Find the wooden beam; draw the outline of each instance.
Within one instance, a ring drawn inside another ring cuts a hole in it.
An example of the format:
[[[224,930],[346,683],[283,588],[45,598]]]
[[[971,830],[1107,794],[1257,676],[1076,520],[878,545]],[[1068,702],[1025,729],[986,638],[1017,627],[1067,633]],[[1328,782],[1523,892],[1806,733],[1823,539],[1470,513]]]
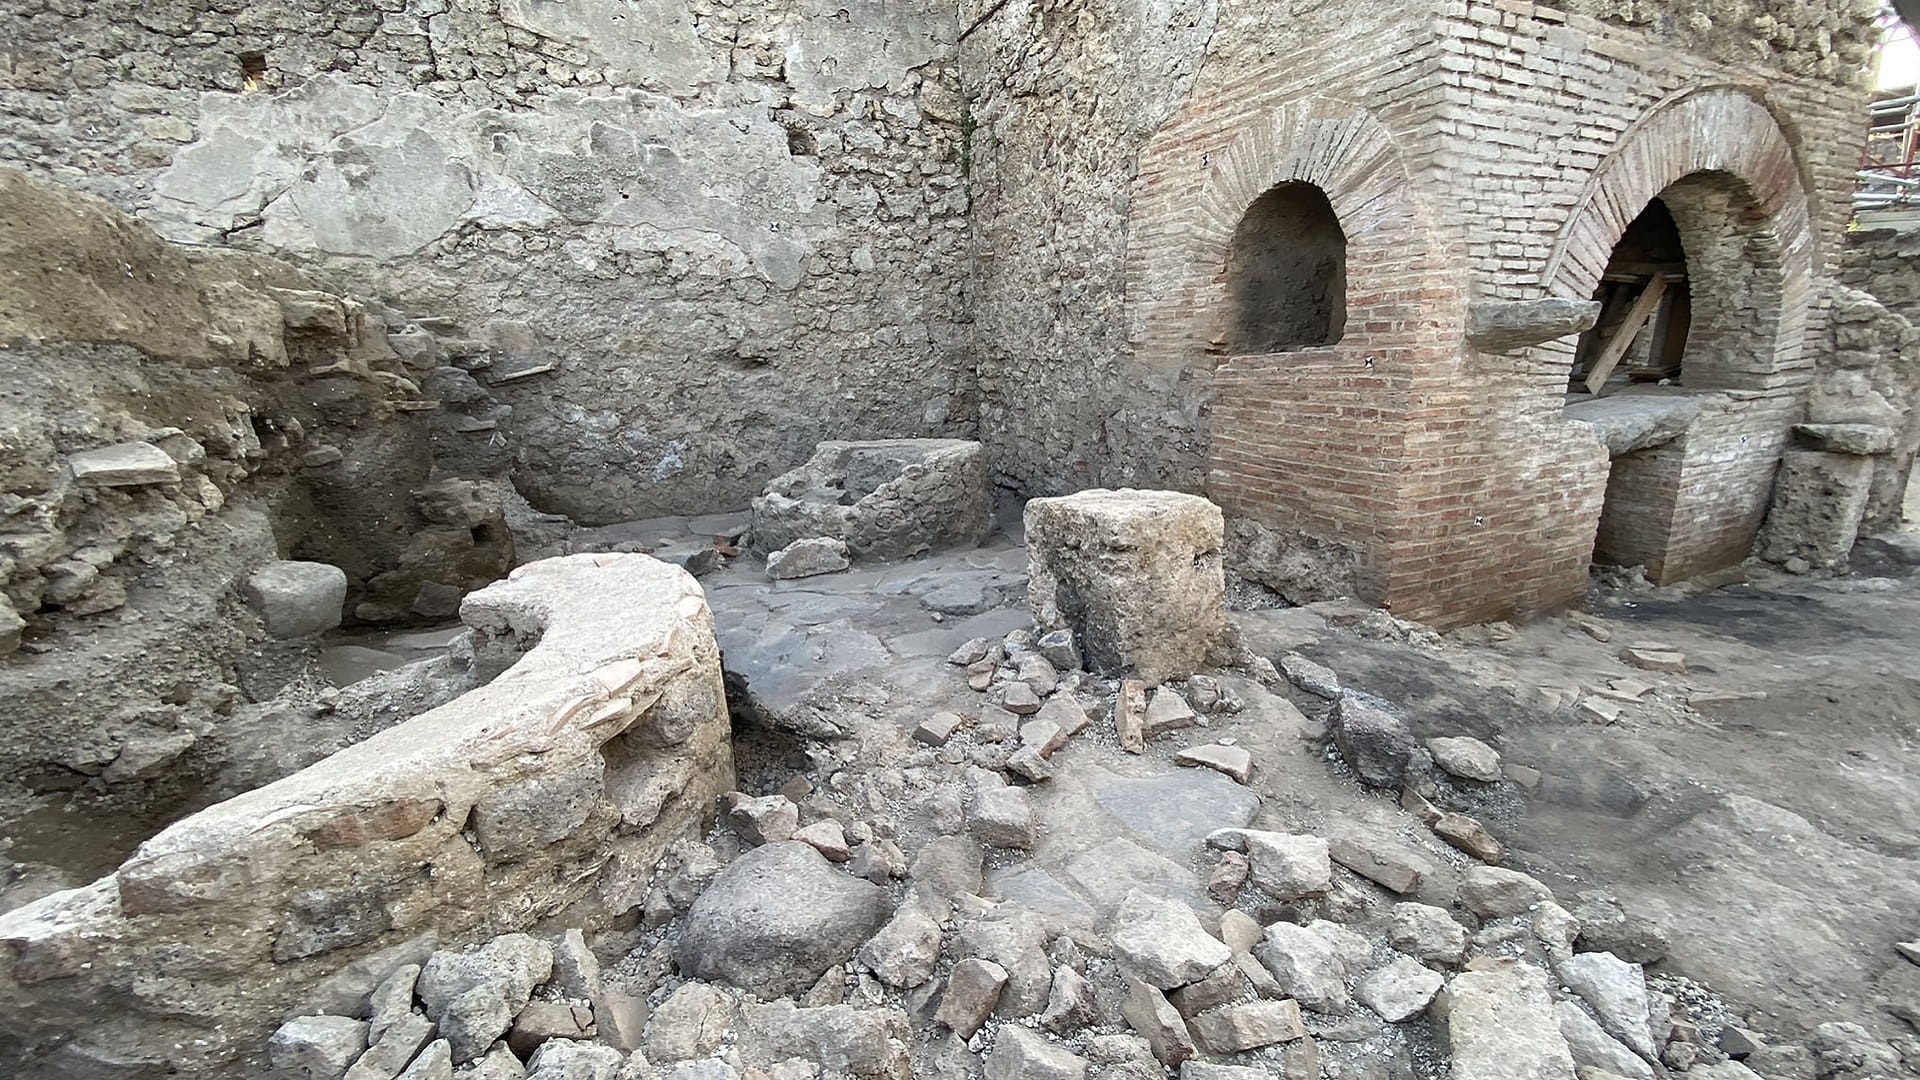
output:
[[[1639,296],[1618,329],[1601,354],[1584,383],[1589,393],[1599,396],[1603,387],[1637,335],[1654,313],[1666,288],[1665,277],[1655,277]]]

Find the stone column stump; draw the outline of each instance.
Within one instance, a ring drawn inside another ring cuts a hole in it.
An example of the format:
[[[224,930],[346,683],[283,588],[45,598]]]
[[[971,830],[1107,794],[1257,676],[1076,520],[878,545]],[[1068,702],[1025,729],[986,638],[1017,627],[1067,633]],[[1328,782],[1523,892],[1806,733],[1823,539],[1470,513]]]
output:
[[[1042,631],[1069,627],[1078,640],[1088,669],[1106,675],[1132,675],[1152,684],[1185,677],[1198,670],[1224,635],[1223,515],[1219,507],[1202,497],[1170,491],[1089,489],[1068,496],[1030,500],[1024,516],[1029,557],[1029,604]]]

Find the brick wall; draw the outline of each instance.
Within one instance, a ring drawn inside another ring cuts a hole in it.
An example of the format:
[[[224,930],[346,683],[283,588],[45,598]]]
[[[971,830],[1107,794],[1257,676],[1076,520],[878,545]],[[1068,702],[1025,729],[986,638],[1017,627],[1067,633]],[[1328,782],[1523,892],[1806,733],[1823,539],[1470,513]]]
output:
[[[1615,493],[1644,492],[1647,503],[1617,507],[1614,546],[1669,579],[1743,559],[1758,525],[1787,427],[1799,414],[1843,231],[1860,93],[1843,78],[1775,51],[1772,64],[1713,57],[1687,32],[1615,22],[1516,0],[1297,5],[1281,27],[1224,4],[1189,96],[1139,148],[1123,243],[1125,349],[1114,351],[1110,327],[1084,339],[1091,355],[1021,367],[1016,381],[1029,399],[1088,374],[1166,396],[1170,413],[1190,418],[1203,463],[1169,456],[1110,415],[1101,430],[1110,461],[1207,492],[1264,541],[1240,548],[1241,571],[1300,591],[1351,590],[1404,616],[1445,624],[1533,613],[1574,602],[1584,593],[1612,469],[1604,446],[1563,415],[1572,338],[1505,355],[1478,353],[1463,340],[1464,313],[1473,301],[1589,296],[1625,225],[1654,197],[1689,175],[1711,174],[1674,191],[1706,294],[1696,360],[1683,382],[1711,400],[1692,432],[1644,462],[1625,462]],[[1274,183],[1308,180],[1326,191],[1349,239],[1347,332],[1337,344],[1270,356],[1224,356],[1227,245],[1244,208]],[[1046,484],[1060,475],[989,421],[1003,475]],[[977,323],[993,323],[1018,256],[997,248],[992,280],[975,297]],[[996,234],[994,222],[976,217],[976,251]],[[989,213],[1008,193],[987,187],[975,199]],[[1095,136],[1053,117],[1050,132]],[[1633,475],[1657,460],[1653,481]]]

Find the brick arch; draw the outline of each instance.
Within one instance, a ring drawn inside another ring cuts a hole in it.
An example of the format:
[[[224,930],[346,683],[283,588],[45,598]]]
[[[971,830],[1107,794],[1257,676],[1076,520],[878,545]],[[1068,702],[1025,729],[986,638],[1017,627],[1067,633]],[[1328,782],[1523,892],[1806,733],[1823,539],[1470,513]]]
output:
[[[1412,339],[1408,304],[1422,285],[1409,276],[1432,247],[1429,220],[1391,132],[1365,108],[1331,98],[1309,97],[1282,104],[1247,119],[1235,130],[1217,129],[1199,140],[1175,123],[1149,143],[1131,206],[1127,279],[1131,310],[1130,337],[1140,363],[1163,370],[1184,368],[1219,354],[1230,313],[1226,268],[1234,232],[1251,204],[1274,186],[1291,181],[1313,184],[1326,195],[1347,238],[1347,334],[1341,345],[1384,345]]]
[[[1650,201],[1683,179],[1703,174],[1732,178],[1756,215],[1763,217],[1777,293],[1771,371],[1779,372],[1799,367],[1799,350],[1813,293],[1816,236],[1811,226],[1811,208],[1800,162],[1789,136],[1761,99],[1742,87],[1722,86],[1693,90],[1662,102],[1624,133],[1617,149],[1596,170],[1562,227],[1540,281],[1551,295],[1584,299],[1592,294],[1615,247],[1628,225]]]

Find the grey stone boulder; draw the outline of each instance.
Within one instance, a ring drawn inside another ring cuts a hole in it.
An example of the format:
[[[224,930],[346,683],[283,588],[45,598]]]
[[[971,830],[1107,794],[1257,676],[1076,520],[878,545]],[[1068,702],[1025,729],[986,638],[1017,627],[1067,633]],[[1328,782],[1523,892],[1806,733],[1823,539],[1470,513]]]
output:
[[[618,1080],[628,1056],[609,1046],[563,1040],[542,1043],[527,1062],[527,1080]]]
[[[1342,696],[1342,688],[1337,675],[1333,670],[1298,653],[1283,654],[1277,666],[1281,673],[1296,687],[1306,692],[1331,701],[1336,701]]]
[[[1654,1072],[1651,1065],[1604,1031],[1596,1021],[1576,1002],[1562,1000],[1555,1005],[1560,1022],[1560,1030],[1567,1042],[1577,1068],[1598,1069],[1629,1080],[1653,1080]]]
[[[1348,967],[1338,944],[1315,930],[1292,923],[1279,922],[1268,926],[1262,940],[1254,949],[1254,954],[1273,976],[1282,990],[1305,1008],[1322,1013],[1336,1014],[1346,1012],[1351,1006],[1351,996],[1347,985]]]
[[[1542,969],[1511,961],[1488,969],[1464,972],[1454,977],[1434,1003],[1433,1010],[1443,1024],[1455,1080],[1574,1080],[1574,1064]]]
[[[1008,980],[1008,971],[999,964],[977,957],[968,957],[957,962],[950,973],[934,1018],[964,1040],[973,1036],[997,1007]]]
[[[1523,914],[1539,904],[1553,901],[1553,894],[1547,886],[1527,874],[1499,867],[1473,865],[1462,874],[1460,889],[1460,899],[1467,909],[1484,918],[1501,918]]]
[[[846,542],[835,538],[811,537],[796,540],[767,555],[766,575],[772,580],[789,580],[843,571],[852,564]]]
[[[16,651],[21,644],[26,623],[6,596],[0,594],[0,658]]]
[[[704,983],[690,981],[679,985],[654,1011],[646,1027],[645,1048],[649,1060],[657,1062],[674,1062],[710,1056],[718,1049],[734,1019],[733,1001],[725,992]]]
[[[175,459],[157,446],[143,442],[128,442],[69,455],[67,463],[74,480],[79,486],[97,488],[136,486],[179,482],[180,478],[179,466]]]
[[[846,1004],[800,1009],[790,1001],[782,1000],[763,1005],[748,1005],[741,1014],[739,1046],[742,1058],[749,1062],[811,1061],[829,1076],[905,1080],[911,1072],[907,1050],[909,1034],[906,1014],[896,1008],[858,1008]],[[794,1074],[775,1071],[774,1076]]]
[[[395,1080],[453,1080],[453,1058],[449,1040],[442,1038],[430,1043]]]
[[[1501,756],[1495,749],[1478,739],[1467,736],[1436,737],[1426,741],[1426,745],[1436,764],[1450,775],[1463,779],[1485,783],[1497,782],[1502,779]]]
[[[1012,1023],[1000,1027],[994,1046],[984,1059],[984,1077],[988,1080],[1083,1080],[1089,1068],[1087,1061],[1029,1029]]]
[[[469,951],[436,951],[423,966],[415,987],[429,1019],[435,1022],[457,1065],[480,1056],[511,1027],[514,1018],[527,1004],[534,988],[552,976],[552,945],[525,934],[508,934]]]
[[[268,1059],[276,1071],[299,1080],[342,1080],[351,1066],[367,1049],[368,1023],[343,1016],[298,1016],[288,1021],[275,1031],[268,1043]]]
[[[283,640],[304,637],[333,629],[340,624],[347,591],[347,576],[339,567],[321,563],[297,561],[276,561],[265,565],[248,576],[242,586],[243,599],[261,620],[270,636]]]
[[[747,851],[721,872],[688,911],[676,954],[680,971],[689,977],[722,981],[768,998],[801,993],[813,985],[828,967],[842,962],[885,921],[891,908],[885,890],[838,869],[813,847],[797,841],[781,841]]]
[[[1555,971],[1563,983],[1581,997],[1592,1009],[1604,1030],[1646,1060],[1656,1060],[1657,1051],[1650,1028],[1650,1000],[1643,971],[1639,965],[1629,963],[1609,953],[1591,952],[1576,955],[1559,964]]]
[[[1189,1028],[1199,1048],[1213,1054],[1233,1054],[1304,1038],[1307,1034],[1298,1003],[1291,1000],[1257,1000],[1221,1006],[1201,1013],[1189,1020]]]
[[[1332,714],[1333,738],[1341,756],[1362,782],[1373,787],[1393,789],[1400,786],[1415,742],[1409,728],[1383,701],[1348,690],[1337,703]]]
[[[934,973],[943,937],[941,922],[925,903],[916,898],[910,898],[879,931],[861,947],[858,957],[884,984],[900,989],[910,989],[928,981]],[[940,911],[944,913],[949,905],[940,901]]]
[[[1384,1020],[1394,1024],[1410,1020],[1423,1012],[1444,984],[1443,976],[1409,957],[1394,961],[1367,975],[1355,987],[1355,996]]]
[[[1108,934],[1116,958],[1134,973],[1158,989],[1167,990],[1199,981],[1232,959],[1232,950],[1206,931],[1191,908],[1180,902],[1162,899],[1139,890],[1130,891],[1116,909]]]
[[[856,441],[822,441],[805,464],[772,480],[752,504],[751,542],[757,550],[773,550],[810,536],[840,540],[846,553],[857,559],[897,559],[934,549],[978,544],[990,528],[991,502],[984,450],[979,442],[950,439],[892,439]]]

